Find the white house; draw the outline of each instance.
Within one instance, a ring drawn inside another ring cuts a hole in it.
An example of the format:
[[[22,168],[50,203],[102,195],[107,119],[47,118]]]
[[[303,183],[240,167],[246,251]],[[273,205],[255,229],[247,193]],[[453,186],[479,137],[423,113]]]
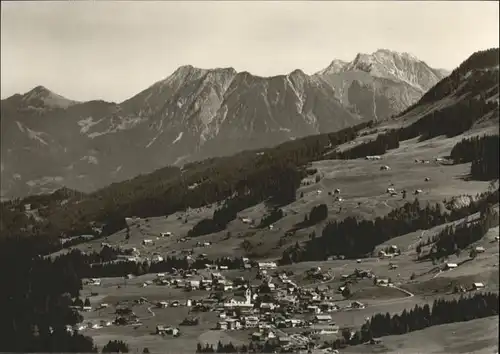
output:
[[[168,303],[165,301],[161,301],[157,303],[157,307],[160,308],[166,308],[168,307]]]
[[[161,256],[156,254],[157,255],[153,255],[153,258],[152,256],[151,260],[153,263],[158,263],[163,261],[165,259]]]
[[[449,270],[457,268],[459,266],[455,263],[446,263],[445,268],[447,270]]]
[[[482,283],[478,282],[474,283],[472,285],[473,290],[478,290],[486,288],[484,287],[486,286]]]
[[[227,326],[227,330],[236,330],[241,328],[242,327],[241,322],[237,319],[226,319]]]
[[[104,327],[108,327],[112,325],[112,321],[106,320],[101,320],[100,323],[101,326]]]
[[[315,316],[313,321],[316,323],[328,323],[332,321],[332,319],[331,315],[326,314],[320,315],[322,314],[319,314]]]
[[[261,269],[275,269],[277,268],[277,264],[274,262],[258,262],[258,268]]]
[[[298,326],[303,324],[305,322],[301,319],[297,319],[291,318],[293,319],[286,319],[285,322],[286,323],[288,327],[292,327],[293,328],[298,327]]]
[[[321,308],[320,310],[319,306],[315,305],[309,305],[308,304],[307,309],[310,313],[318,314],[321,313]]]
[[[142,243],[144,246],[151,245],[153,244],[153,241],[150,239],[144,239]]]
[[[376,281],[377,285],[382,286],[388,286],[389,282],[389,280],[384,278],[378,278]]]
[[[200,288],[200,284],[201,284],[199,280],[190,280],[187,284],[187,286],[191,288],[192,289],[198,289]]]
[[[475,250],[477,253],[481,253],[485,252],[485,248],[481,246],[477,246],[476,248],[475,246]]]
[[[246,224],[250,224],[252,223],[252,219],[248,218],[241,218],[241,221]]]
[[[270,303],[264,302],[260,304],[260,309],[263,310],[268,310],[272,311],[277,306],[273,303]]]
[[[172,232],[161,232],[160,235],[160,237],[171,237],[173,235]]]
[[[227,330],[228,328],[228,323],[225,321],[219,321],[217,324],[217,329],[220,330]]]
[[[259,322],[259,318],[255,316],[248,316],[244,318],[244,324],[246,328],[255,328],[257,327]]]
[[[318,334],[326,335],[333,334],[337,334],[339,330],[339,326],[334,324],[312,324],[310,328],[313,333]]]
[[[96,286],[100,286],[101,284],[101,279],[97,278],[91,278],[89,282],[90,284],[91,285]]]

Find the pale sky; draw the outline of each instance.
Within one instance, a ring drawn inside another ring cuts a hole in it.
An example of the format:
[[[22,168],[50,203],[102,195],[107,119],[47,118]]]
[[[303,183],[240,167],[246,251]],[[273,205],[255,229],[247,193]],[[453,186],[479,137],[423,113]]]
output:
[[[183,2],[91,2],[87,1],[27,2],[1,2],[1,97],[5,98],[15,93],[24,93],[38,85],[42,85],[68,98],[78,100],[103,99],[109,101],[121,102],[171,74],[178,66],[190,64],[199,68],[233,67],[238,71],[248,71],[255,75],[266,76],[285,74],[299,68],[309,75],[324,68],[334,59],[352,61],[357,53],[371,53],[380,48],[411,53],[435,68],[453,69],[474,52],[499,45],[499,15],[497,2],[472,1],[350,2],[248,1],[228,2],[193,1]]]

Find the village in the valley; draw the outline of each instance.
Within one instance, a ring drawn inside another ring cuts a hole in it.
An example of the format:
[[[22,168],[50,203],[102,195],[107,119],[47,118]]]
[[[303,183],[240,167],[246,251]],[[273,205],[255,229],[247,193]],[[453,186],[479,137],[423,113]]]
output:
[[[81,302],[74,304],[86,319],[75,327],[68,327],[68,331],[77,330],[92,336],[97,343],[106,342],[111,338],[122,338],[138,350],[169,347],[174,352],[188,352],[217,350],[217,345],[254,346],[265,352],[339,352],[327,345],[338,338],[354,336],[359,328],[375,314],[399,311],[432,302],[433,293],[443,293],[443,288],[449,289],[447,296],[457,296],[461,293],[485,289],[485,284],[480,282],[453,282],[454,288],[450,290],[448,282],[438,283],[436,278],[445,273],[454,271],[461,262],[444,262],[429,272],[425,265],[415,265],[413,258],[415,250],[411,247],[401,250],[398,245],[384,245],[373,257],[354,260],[332,257],[327,261],[302,263],[279,267],[275,261],[255,261],[247,257],[222,257],[216,262],[208,261],[207,251],[217,248],[216,242],[201,241],[169,232],[159,232],[157,237],[144,238],[136,247],[116,246],[123,253],[114,262],[127,264],[145,262],[150,264],[149,273],[141,275],[126,274],[122,277],[97,278],[85,279]],[[184,260],[183,267],[154,272],[155,266],[164,264],[165,258],[173,254]],[[482,264],[491,260],[489,253],[497,251],[497,246],[489,249],[477,245],[475,262]],[[410,289],[416,274],[437,286],[435,290],[415,288],[415,294]],[[167,256],[153,250],[163,241],[177,246],[177,250],[168,249]],[[96,243],[92,245],[103,250],[116,247],[106,242]],[[253,224],[252,219],[241,217],[238,222],[242,225]],[[498,235],[489,234],[490,244],[498,244]],[[138,218],[127,220],[133,224],[147,223]],[[379,344],[381,340],[375,338],[371,341],[373,345]],[[422,235],[415,235],[414,240],[419,241]],[[266,231],[274,229],[271,224]],[[406,283],[405,289],[398,286]]]

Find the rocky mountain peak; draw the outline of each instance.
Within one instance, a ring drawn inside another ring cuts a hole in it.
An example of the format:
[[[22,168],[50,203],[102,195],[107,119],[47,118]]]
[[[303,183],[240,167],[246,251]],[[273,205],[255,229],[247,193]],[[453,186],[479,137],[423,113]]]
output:
[[[2,147],[12,151],[8,159],[3,157],[2,177],[10,178],[11,185],[2,188],[11,195],[34,192],[34,188],[25,186],[36,185],[39,190],[49,191],[49,183],[58,189],[63,185],[80,190],[90,191],[112,182],[130,178],[169,164],[179,165],[200,159],[270,146],[307,135],[335,131],[365,120],[387,120],[422,98],[422,88],[434,85],[438,80],[439,72],[409,54],[380,49],[371,54],[358,54],[353,61],[333,60],[326,69],[315,75],[307,75],[301,70],[269,77],[257,76],[245,71],[239,73],[232,67],[204,69],[189,65],[180,66],[168,75],[122,103],[88,102],[55,113],[46,106],[66,107],[72,102],[40,85],[24,95],[19,94],[2,101],[2,119],[7,118],[2,124]],[[40,175],[51,180],[40,179]]]
[[[404,82],[412,86],[423,93],[429,89],[437,82],[445,76],[442,72],[432,69],[424,62],[420,60],[413,55],[405,52],[402,53],[385,49],[380,49],[371,54],[358,53],[353,61],[344,67],[343,71],[360,71],[368,73],[374,77],[396,81]]]
[[[342,71],[348,63],[348,62],[342,60],[336,59],[334,59],[330,64],[329,66],[322,70],[316,73],[318,75],[327,75],[336,74]]]
[[[42,106],[50,108],[66,108],[79,102],[68,99],[62,96],[55,93],[43,86],[39,85],[22,95],[20,98],[23,103],[32,106],[36,106],[40,107]]]

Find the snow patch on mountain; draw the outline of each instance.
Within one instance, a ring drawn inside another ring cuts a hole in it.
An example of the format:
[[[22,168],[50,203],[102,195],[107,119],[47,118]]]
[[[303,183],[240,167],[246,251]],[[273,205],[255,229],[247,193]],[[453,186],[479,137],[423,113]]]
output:
[[[36,140],[42,144],[47,145],[49,144],[39,136],[46,134],[42,132],[38,132],[34,131],[27,127],[25,127],[26,130],[30,139]]]
[[[183,136],[183,132],[180,132],[178,136],[176,138],[172,143],[173,144],[178,143],[176,142],[180,141]]]
[[[299,113],[303,111],[302,110],[304,105],[304,100],[302,96],[298,92],[295,88],[290,79],[289,75],[287,75],[286,78],[286,82],[291,89],[292,91],[298,99],[298,101],[296,104],[297,110]]]
[[[176,166],[180,164],[180,163],[188,158],[189,158],[190,155],[184,155],[179,157],[174,161],[173,165]]]
[[[119,117],[117,123],[114,123],[113,119],[111,119],[111,123],[107,130],[99,132],[94,132],[87,135],[92,139],[96,137],[108,134],[116,133],[120,131],[129,130],[142,123],[146,122],[149,119],[140,117]]]
[[[16,121],[16,123],[19,129],[22,133],[25,133],[25,130],[22,124],[18,121]]]
[[[101,119],[97,121],[94,122],[92,117],[88,117],[84,119],[78,121],[77,124],[81,127],[80,132],[83,134],[87,133],[91,127],[101,122],[104,119]]]
[[[89,164],[93,164],[97,165],[98,164],[98,160],[95,156],[91,156],[85,155],[87,156],[84,156],[79,160],[84,161],[85,161],[89,163]]]
[[[157,139],[158,137],[161,133],[160,131],[160,134],[158,134],[151,139],[145,147],[145,148],[149,148]]]

